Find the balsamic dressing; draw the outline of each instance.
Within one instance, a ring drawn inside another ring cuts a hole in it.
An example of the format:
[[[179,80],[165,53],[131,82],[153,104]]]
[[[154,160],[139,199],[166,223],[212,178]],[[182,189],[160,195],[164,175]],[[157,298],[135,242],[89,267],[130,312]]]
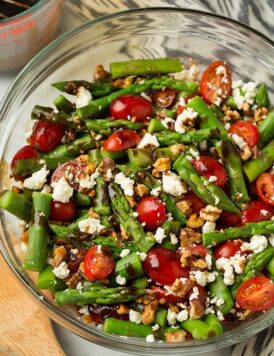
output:
[[[9,18],[10,17],[17,15],[29,9],[37,3],[40,1],[38,0],[0,0],[0,20]]]

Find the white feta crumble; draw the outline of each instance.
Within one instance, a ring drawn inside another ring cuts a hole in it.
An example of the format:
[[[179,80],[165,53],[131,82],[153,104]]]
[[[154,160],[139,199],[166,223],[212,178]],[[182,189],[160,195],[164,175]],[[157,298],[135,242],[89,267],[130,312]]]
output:
[[[195,81],[197,78],[199,74],[199,67],[197,62],[193,60],[190,60],[190,61],[184,69],[180,72],[178,72],[174,73],[174,78],[178,80],[182,80]]]
[[[145,134],[139,143],[137,147],[138,148],[144,148],[148,146],[152,146],[159,147],[159,143],[156,136],[149,133],[145,133]]]
[[[120,254],[121,259],[122,258],[127,256],[131,253],[130,249],[123,249]]]
[[[219,65],[215,70],[215,71],[217,75],[226,74],[226,69],[223,65]]]
[[[182,322],[188,319],[188,310],[186,309],[182,310],[177,314],[177,321]]]
[[[264,209],[262,209],[261,212],[264,216],[267,216],[268,215],[268,211]]]
[[[169,117],[165,117],[167,118],[164,118],[161,122],[167,129],[174,128],[175,124],[175,120],[174,120],[171,118]]]
[[[77,254],[79,250],[76,248],[75,249],[71,249],[70,252],[75,255]]]
[[[130,309],[129,314],[129,319],[132,323],[133,322],[137,324],[140,324],[142,322],[141,313],[139,313],[139,312],[132,309]]]
[[[251,250],[255,252],[256,253],[262,252],[267,246],[268,245],[268,241],[265,235],[255,235],[251,238],[249,243],[245,243],[241,246],[241,250],[245,251],[246,250]]]
[[[241,149],[239,150],[244,150],[247,144],[245,140],[241,137],[236,134],[232,134],[232,138],[237,146]]]
[[[152,326],[152,330],[155,331],[159,330],[160,328],[161,327],[157,324],[156,324]]]
[[[244,103],[249,103],[247,104],[253,105],[256,94],[256,91],[257,83],[255,82],[242,83],[242,81],[232,82],[232,87],[233,89],[232,94],[235,102],[239,110],[243,108]]]
[[[167,172],[165,173],[164,173],[162,178],[163,190],[166,193],[170,194],[174,196],[180,196],[185,193],[187,192],[187,190],[184,185],[179,176],[176,174],[172,172]]]
[[[123,172],[121,172],[115,175],[115,177],[114,182],[120,185],[125,195],[129,196],[133,196],[134,194],[134,188],[133,190],[134,184],[134,180],[133,180],[126,176],[125,175]]]
[[[73,194],[73,189],[68,183],[65,177],[63,177],[57,181],[52,183],[53,191],[52,197],[54,201],[58,201],[64,203],[70,202],[69,201],[70,199]]]
[[[142,262],[143,261],[146,259],[147,255],[145,252],[136,252],[137,256],[138,254]]]
[[[241,80],[235,80],[237,81],[232,81],[232,89],[238,88],[242,87],[243,83],[243,81]]]
[[[227,285],[231,285],[233,284],[235,279],[233,271],[233,267],[231,263],[230,259],[222,257],[216,260],[216,265],[217,269],[225,271],[224,272],[223,276],[224,278],[224,283]]]
[[[105,230],[105,226],[101,224],[100,220],[95,218],[88,218],[84,220],[78,222],[78,226],[80,231],[85,233],[92,234],[96,234],[100,233],[104,228]]]
[[[51,193],[52,191],[52,187],[51,189],[50,185],[46,184],[44,184],[43,189],[42,188],[41,193]]]
[[[250,82],[243,84],[242,89],[242,90],[244,93],[245,100],[248,104],[252,105],[254,102],[255,97],[256,95],[256,91],[257,83],[255,82]]]
[[[194,287],[192,293],[189,297],[190,302],[191,300],[198,299],[199,293],[199,291],[197,287]]]
[[[217,316],[220,321],[223,321],[224,319],[224,317],[220,310],[217,311]]]
[[[174,233],[171,233],[170,236],[170,241],[172,245],[176,245],[178,243],[178,239]]]
[[[77,109],[85,106],[89,104],[89,103],[92,99],[92,97],[91,93],[82,86],[80,86],[77,91],[77,97],[75,103],[75,105]]]
[[[93,174],[89,175],[87,175],[82,179],[79,182],[79,186],[80,190],[89,190],[93,188],[96,184],[96,178],[100,177],[99,176],[99,172],[96,170]]]
[[[215,314],[215,312],[214,308],[210,306],[211,307],[207,307],[204,312],[204,314]]]
[[[176,324],[177,320],[177,313],[172,311],[169,309],[168,308],[167,320],[169,325],[173,325]]]
[[[139,213],[138,215],[138,212],[134,212],[133,211],[132,216],[137,217],[138,217]]]
[[[116,275],[116,283],[120,285],[125,285],[126,283],[126,278],[121,276],[122,275],[118,275],[117,277]]]
[[[155,187],[157,188],[153,188],[150,193],[152,195],[157,197],[157,195],[158,197],[161,190],[161,187]]]
[[[39,169],[41,170],[35,172],[28,178],[24,180],[23,186],[28,189],[35,190],[41,190],[46,181],[47,175],[48,175],[50,171],[46,169],[46,165]]]
[[[189,120],[193,121],[197,119],[198,113],[196,112],[191,108],[186,108],[182,113],[177,116],[175,123],[175,131],[179,133],[184,133],[185,131],[184,124],[186,124]]]
[[[140,95],[145,99],[150,102],[152,101],[151,97],[144,92],[143,91]]]
[[[226,130],[229,130],[231,126],[232,125],[228,122],[226,122],[224,126]]]
[[[196,271],[191,271],[191,273],[190,273],[194,278],[199,285],[205,287],[207,283],[211,283],[212,282],[216,279],[217,273],[218,272],[214,272],[202,271],[198,270]]]
[[[158,227],[154,235],[154,237],[157,243],[161,244],[163,240],[166,236],[165,231],[163,228],[159,227]]]
[[[209,182],[216,182],[217,181],[217,177],[215,176],[210,176],[208,179]]]
[[[150,334],[146,336],[146,342],[154,342],[155,340],[155,338],[153,334]]]
[[[207,263],[208,269],[211,269],[212,265],[212,256],[209,254],[208,253],[205,257],[205,262]]]
[[[273,246],[274,246],[274,234],[271,234],[268,238],[269,243]]]
[[[107,169],[106,175],[105,176],[107,181],[110,181],[113,175],[111,169]]]
[[[89,310],[88,305],[84,305],[80,307],[82,308],[79,309],[79,313],[85,315],[89,315]]]
[[[61,262],[59,266],[53,269],[53,272],[56,277],[60,279],[66,279],[70,273],[70,269],[69,271],[67,263],[63,261],[64,262]]]
[[[80,282],[78,282],[77,286],[76,284],[76,289],[80,291],[83,289],[83,284]]]
[[[215,230],[216,224],[217,223],[213,222],[206,221],[203,226],[202,228],[202,232],[205,233],[214,232]]]

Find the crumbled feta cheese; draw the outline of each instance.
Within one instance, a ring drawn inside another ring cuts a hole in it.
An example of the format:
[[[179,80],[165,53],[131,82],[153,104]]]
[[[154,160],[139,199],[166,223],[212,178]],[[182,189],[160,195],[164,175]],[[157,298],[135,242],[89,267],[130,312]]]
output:
[[[186,309],[182,310],[177,314],[177,321],[182,322],[188,319],[188,310]]]
[[[204,314],[215,314],[215,311],[213,307],[207,307],[204,312]]]
[[[217,273],[218,272],[214,272],[202,271],[199,270],[195,271],[191,271],[191,273],[190,273],[195,279],[197,283],[198,284],[204,287],[207,283],[211,283],[212,282],[216,279]]]
[[[70,252],[75,255],[78,253],[78,249],[76,247],[75,249],[71,249]]]
[[[197,287],[194,287],[192,293],[189,297],[190,302],[191,300],[198,299],[199,293],[199,291]]]
[[[118,275],[116,278],[116,283],[120,285],[125,285],[126,283],[126,278],[121,276],[122,275]]]
[[[113,175],[112,176],[112,172],[111,169],[107,169],[106,175],[105,176],[107,181],[110,181]]]
[[[206,221],[203,226],[202,228],[202,232],[205,233],[213,232],[215,231],[216,223],[208,221]]]
[[[160,328],[161,327],[157,324],[156,324],[152,326],[152,330],[155,331],[159,330]]]
[[[165,230],[163,228],[159,227],[158,227],[154,235],[155,239],[157,243],[161,244],[163,240],[166,236],[165,234]]]
[[[256,253],[262,252],[267,246],[268,245],[268,241],[266,237],[263,235],[255,235],[250,239],[250,243],[245,243],[241,246],[241,250],[251,250],[255,252]]]
[[[66,279],[70,273],[70,269],[69,271],[67,263],[63,261],[64,262],[61,262],[59,266],[53,269],[53,271],[54,275],[60,279]]]
[[[85,106],[89,104],[89,103],[92,99],[92,97],[91,93],[82,86],[80,86],[77,91],[77,97],[75,103],[75,105],[77,109]]]
[[[219,65],[215,70],[215,71],[217,75],[226,74],[226,69],[223,65]]]
[[[212,265],[212,256],[209,254],[208,253],[205,257],[205,262],[207,263],[208,269],[211,269]]]
[[[238,80],[236,81],[232,81],[232,89],[238,88],[242,87],[243,83],[243,81],[242,80]]]
[[[199,156],[200,155],[198,151],[192,148],[191,148],[188,150],[189,154],[190,154],[194,157],[198,158]]]
[[[267,210],[263,209],[261,210],[261,214],[263,214],[265,216],[267,216],[269,212]]]
[[[247,104],[253,105],[256,94],[256,89],[257,83],[255,82],[250,82],[243,84],[242,83],[242,81],[236,81],[238,82],[233,82],[232,86],[233,88],[232,94],[235,102],[239,110],[243,108],[244,103],[249,103]],[[241,83],[242,85],[240,86]]]
[[[228,122],[226,122],[224,126],[226,130],[229,130],[231,126],[232,125]]]
[[[92,175],[87,175],[82,179],[79,182],[79,186],[80,190],[89,190],[93,188],[96,184],[96,178],[100,177],[99,176],[99,173],[97,169]]]
[[[47,184],[44,184],[43,189],[42,188],[41,193],[51,193],[52,191],[51,187]]]
[[[172,245],[176,245],[178,243],[178,239],[174,233],[171,233],[170,236],[170,241]]]
[[[169,325],[172,325],[176,324],[177,320],[177,313],[174,312],[169,309],[168,308],[167,320]]]
[[[136,254],[138,254],[142,262],[143,261],[146,259],[147,255],[146,253],[142,252],[136,252]]]
[[[157,187],[157,188],[152,189],[150,193],[152,195],[157,197],[157,195],[158,197],[161,190],[161,187]]]
[[[88,305],[84,305],[79,309],[79,313],[85,315],[89,315],[89,310]]]
[[[220,310],[217,311],[217,316],[220,321],[223,321],[224,319],[224,317]]]
[[[79,221],[78,224],[79,230],[82,232],[92,234],[96,234],[100,233],[104,228],[105,230],[105,226],[101,224],[100,220],[99,220],[95,218],[87,218],[87,219]]]
[[[199,74],[199,67],[196,61],[192,60],[191,60],[187,66],[180,72],[178,72],[174,73],[174,78],[178,80],[191,81],[195,81],[197,78]]]
[[[50,171],[46,169],[46,165],[39,169],[41,170],[35,172],[28,178],[24,180],[23,186],[28,189],[35,190],[41,190],[46,181],[47,175],[48,175]]]
[[[146,342],[154,342],[155,340],[155,338],[153,334],[150,334],[146,336]]]
[[[175,123],[175,131],[179,133],[184,133],[185,131],[184,125],[188,122],[191,121],[191,122],[195,121],[198,115],[197,111],[196,113],[192,108],[186,108],[182,113],[177,116]]]
[[[142,139],[139,143],[137,147],[138,148],[144,148],[148,146],[152,146],[159,147],[159,143],[156,136],[149,133],[145,133],[145,134]]]
[[[241,137],[236,134],[232,134],[232,138],[237,146],[242,150],[244,150],[247,144],[245,140]]]
[[[274,234],[271,234],[268,238],[269,243],[273,246],[274,246]]]
[[[145,99],[150,102],[152,101],[151,97],[144,92],[143,91],[140,95]]]
[[[58,201],[64,203],[70,202],[69,201],[70,199],[73,194],[73,189],[68,183],[65,177],[63,177],[57,181],[52,183],[53,191],[52,197],[54,201]]]
[[[76,284],[76,289],[78,290],[82,290],[83,288],[83,286],[81,282],[78,282],[77,286]]]
[[[235,277],[234,279],[233,267],[231,264],[231,263],[230,259],[222,257],[216,260],[216,265],[217,269],[225,271],[224,272],[224,283],[227,285],[231,285],[234,283]]]
[[[175,120],[171,119],[173,118],[167,117],[165,118],[160,122],[168,129],[174,128],[175,124]]]
[[[166,172],[165,174],[164,172],[162,179],[163,187],[163,191],[174,196],[180,196],[185,193],[187,192],[187,190],[184,185],[179,176],[172,172]]]
[[[129,319],[132,323],[133,322],[137,324],[140,324],[142,322],[141,313],[138,312],[132,309],[130,309],[129,314]]]
[[[134,194],[134,188],[133,190],[134,184],[134,180],[133,180],[126,176],[125,175],[123,172],[119,172],[121,173],[116,174],[114,179],[115,183],[119,184],[124,192],[125,195],[129,196],[133,196]]]
[[[132,216],[137,217],[138,217],[139,213],[138,215],[138,212],[134,212],[133,211]]]
[[[213,182],[217,181],[217,177],[215,176],[210,176],[208,179],[209,182]]]
[[[123,249],[120,254],[121,259],[122,258],[127,256],[131,253],[130,249]]]
[[[256,91],[257,83],[255,82],[250,82],[243,84],[242,89],[242,90],[244,93],[245,100],[248,104],[252,105],[254,102],[255,97],[256,95]]]

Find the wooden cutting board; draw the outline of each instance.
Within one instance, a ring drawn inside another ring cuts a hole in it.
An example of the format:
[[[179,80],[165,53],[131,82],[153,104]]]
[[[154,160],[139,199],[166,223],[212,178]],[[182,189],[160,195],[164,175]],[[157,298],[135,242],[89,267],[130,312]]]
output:
[[[11,356],[19,355],[44,356],[63,356],[64,353],[55,336],[49,319],[42,309],[28,293],[10,270],[0,253],[0,299],[1,303],[0,308],[0,355]]]

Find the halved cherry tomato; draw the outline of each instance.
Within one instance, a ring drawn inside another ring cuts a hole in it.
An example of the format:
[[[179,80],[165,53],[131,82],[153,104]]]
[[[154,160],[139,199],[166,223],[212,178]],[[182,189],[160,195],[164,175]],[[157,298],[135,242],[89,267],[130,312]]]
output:
[[[274,208],[265,203],[261,201],[252,201],[252,202],[248,204],[246,208],[242,211],[242,223],[244,224],[252,222],[266,221],[271,220],[271,219],[274,214]]]
[[[141,138],[135,131],[132,131],[127,129],[124,129],[117,131],[110,136],[108,138],[105,142],[104,145],[104,149],[107,151],[114,152],[124,150],[137,145],[140,142]]]
[[[230,126],[229,131],[231,134],[235,134],[243,138],[246,143],[251,147],[255,146],[258,142],[259,138],[259,132],[257,127],[250,122],[246,121],[238,121]]]
[[[112,317],[116,319],[123,320],[129,320],[129,314],[121,314],[117,312],[118,306],[116,305],[99,305],[89,304],[89,311],[93,322],[97,324],[102,324],[105,319],[109,317]]]
[[[146,258],[144,262],[144,268],[149,277],[155,282],[165,285],[169,285],[173,284],[176,279],[183,277],[188,277],[189,273],[189,269],[181,267],[180,259],[179,255],[172,251],[162,247],[156,247],[151,249],[148,253]]]
[[[126,94],[119,97],[112,102],[110,106],[110,110],[111,116],[115,119],[124,119],[133,118],[139,122],[145,121],[152,116],[153,112],[151,103],[140,95],[132,94]]]
[[[219,245],[214,248],[214,253],[215,259],[218,259],[222,257],[227,258],[229,258],[236,255],[238,253],[239,253],[243,254],[241,250],[241,245],[242,247],[243,241],[238,239],[236,240],[229,240]]]
[[[53,200],[52,199],[51,204],[50,219],[53,220],[57,221],[66,222],[73,220],[76,215],[76,205],[74,201],[72,200],[67,203],[58,202]]]
[[[81,263],[84,259],[86,252],[86,250],[82,249],[77,249],[77,253],[72,253],[73,249],[70,251],[70,255],[67,261],[69,271],[73,273],[77,272]]]
[[[187,193],[184,198],[184,200],[185,200],[191,204],[190,207],[192,211],[192,213],[199,213],[201,209],[205,207],[206,205],[197,195],[192,192],[187,192]]]
[[[64,135],[64,127],[58,124],[57,124],[50,122],[44,122],[39,120],[35,124],[33,130],[33,132],[30,138],[30,143],[42,152],[48,152],[60,145],[62,138]]]
[[[136,209],[137,214],[138,212],[138,219],[141,223],[145,223],[145,227],[149,230],[155,230],[155,229],[163,224],[165,220],[166,216],[166,211],[165,206],[161,200],[153,196],[149,196],[141,199],[138,203]]]
[[[71,160],[58,166],[53,173],[51,178],[51,182],[55,182],[59,180],[63,177],[65,177],[70,185],[75,189],[78,190],[79,188],[79,183],[77,179],[84,172],[85,172],[86,165],[85,165],[79,160],[74,159],[76,160]]]
[[[224,225],[229,226],[227,227],[235,226],[239,225],[241,222],[241,214],[234,213],[226,211],[222,211],[221,216],[220,214],[219,222]]]
[[[18,160],[22,160],[29,159],[37,158],[38,156],[37,150],[33,147],[29,145],[25,145],[27,146],[22,147],[14,156],[11,162],[11,168],[14,169],[15,165]]]
[[[88,280],[93,281],[106,279],[113,271],[115,267],[115,262],[110,251],[109,251],[107,247],[103,246],[100,247],[96,246],[92,246],[87,252],[84,259],[84,273]]]
[[[156,296],[157,299],[161,299],[161,298],[165,299],[166,303],[179,303],[184,301],[185,299],[184,297],[180,297],[172,293],[167,291],[162,288],[153,285],[152,284],[151,289]]]
[[[227,175],[226,171],[224,167],[220,162],[213,158],[208,156],[201,156],[192,160],[192,164],[197,171],[204,176],[209,179],[212,176],[217,178],[213,183],[221,187],[224,185],[227,179]]]
[[[209,251],[205,246],[201,245],[197,245],[193,246],[188,246],[187,249],[194,255],[196,255],[202,258],[206,258],[205,257],[208,253],[209,255]]]
[[[231,74],[230,70],[228,66],[225,62],[221,61],[215,61],[208,66],[203,73],[200,83],[200,92],[204,100],[209,104],[214,104],[219,97],[223,99],[227,98],[231,92]],[[221,72],[218,74],[216,73]]]
[[[154,91],[152,94],[152,101],[155,106],[162,108],[168,108],[173,105],[176,99],[178,91],[173,89],[168,88],[164,88],[166,89]]]
[[[257,276],[249,279],[242,283],[237,291],[236,297],[236,301],[242,308],[255,311],[262,311],[271,309],[274,305],[274,284],[270,279],[263,276]]]
[[[262,173],[258,178],[256,182],[256,192],[259,198],[264,202],[272,206],[274,206],[274,174],[270,173]]]

